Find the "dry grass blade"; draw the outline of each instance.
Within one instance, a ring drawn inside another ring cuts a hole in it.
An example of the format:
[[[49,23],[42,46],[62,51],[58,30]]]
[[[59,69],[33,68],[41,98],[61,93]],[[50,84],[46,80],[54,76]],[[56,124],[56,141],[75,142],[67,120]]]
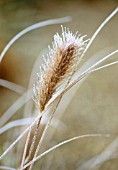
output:
[[[30,128],[32,128],[37,121],[42,115],[43,113],[42,111],[42,114],[38,115],[30,126],[24,130],[22,134],[8,147],[3,153],[0,157],[0,160],[11,150],[22,137],[28,132]]]
[[[8,110],[4,113],[0,119],[0,127],[4,125],[16,112],[20,107],[21,109],[21,105],[22,106],[31,98],[32,90],[30,90],[26,92],[20,97],[19,98],[14,104],[10,106]],[[29,91],[30,94],[29,98],[26,99],[26,96]]]
[[[61,98],[60,96],[60,98],[57,102],[52,112],[50,117],[44,130],[42,134],[41,139],[40,139],[38,144],[34,155],[33,160],[35,159],[40,149],[43,142],[45,136],[48,128],[51,122],[57,108],[60,102]],[[33,161],[29,169],[30,170],[32,169],[34,163]]]
[[[15,42],[21,37],[27,33],[33,30],[44,26],[56,24],[61,23],[69,22],[71,19],[71,17],[64,17],[62,18],[53,19],[49,20],[40,22],[30,26],[26,28],[20,32],[15,36],[10,41],[5,47],[2,52],[0,56],[0,62],[1,62],[4,56],[8,50],[14,43]]]
[[[115,54],[118,53],[118,49],[112,52],[106,56],[104,57],[93,65],[84,72],[91,72],[91,70],[105,61]]]
[[[34,134],[31,145],[29,151],[28,156],[25,163],[29,162],[32,158],[32,156],[35,149],[36,151],[35,147],[36,139],[38,135],[38,132],[40,124],[42,117],[42,115],[38,120]],[[30,134],[30,133],[29,132],[29,134]]]
[[[22,170],[29,166],[30,165],[34,162],[35,162],[43,157],[52,151],[60,147],[60,146],[64,146],[63,145],[71,142],[82,138],[97,137],[110,137],[110,134],[86,134],[88,135],[77,136],[69,139],[62,142],[47,150],[38,156],[33,160],[31,161],[27,164],[21,169],[19,170]]]
[[[112,62],[110,63],[97,68],[90,71],[91,73],[95,71],[97,71],[104,68],[117,64],[118,64],[118,61],[114,61],[116,62]]]
[[[31,124],[35,118],[33,117],[31,118],[26,118],[13,121],[12,121],[8,123],[4,126],[1,128],[0,129],[0,134],[1,134],[7,131],[12,128],[20,126],[27,125]]]
[[[0,79],[0,85],[7,88],[20,94],[24,93],[25,92],[25,88],[20,85],[14,83],[6,80]]]
[[[98,34],[102,29],[110,20],[112,18],[113,18],[118,11],[118,7],[108,16],[98,28],[95,32],[91,39],[90,40],[84,52],[83,53],[82,57],[83,57],[85,53],[86,53],[93,41],[96,37]]]
[[[15,170],[17,169],[5,166],[0,166],[0,169],[5,170]]]
[[[28,146],[31,134],[32,126],[29,130],[25,144],[25,145],[22,158],[21,165],[20,167],[22,168],[24,164],[26,156]]]

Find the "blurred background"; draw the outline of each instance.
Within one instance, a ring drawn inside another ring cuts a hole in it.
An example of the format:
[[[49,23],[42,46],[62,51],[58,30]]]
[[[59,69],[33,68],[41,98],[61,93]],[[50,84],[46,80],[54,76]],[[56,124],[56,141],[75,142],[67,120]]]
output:
[[[101,70],[90,75],[86,80],[82,82],[81,86],[76,87],[71,90],[65,95],[60,104],[52,124],[49,129],[44,143],[43,144],[43,150],[44,150],[62,141],[75,136],[87,134],[112,134],[112,136],[108,138],[103,137],[85,138],[71,142],[50,153],[35,164],[34,169],[52,170],[56,170],[60,169],[65,170],[86,170],[90,169],[97,170],[118,170],[118,141],[117,137],[118,127],[118,66],[114,64],[114,66]],[[72,21],[62,24],[67,27],[74,32],[78,31],[82,35],[86,34],[89,39],[98,27],[111,12],[118,6],[118,0],[49,0],[0,0],[0,49],[1,53],[5,46],[16,34],[32,24],[50,19],[59,18],[67,16],[72,16]],[[1,81],[4,80],[20,85],[20,92],[18,93],[3,86],[9,86],[8,82],[1,83],[0,90],[0,114],[1,118],[7,111],[8,115],[15,113],[4,124],[4,125],[11,121],[30,117],[35,117],[37,113],[34,113],[35,108],[32,99],[27,100],[28,94],[23,98],[20,97],[30,88],[31,90],[36,78],[36,74],[42,61],[42,54],[45,54],[47,50],[47,46],[53,41],[53,35],[57,32],[61,32],[60,24],[55,24],[36,29],[26,34],[14,43],[5,55],[0,65],[0,75]],[[104,28],[99,34],[83,59],[83,64],[92,57],[100,55],[104,56],[117,48],[118,42],[118,37],[117,33],[118,27],[118,13]],[[21,132],[20,126],[9,129],[0,135],[0,153],[2,153],[16,138]],[[4,158],[2,162],[2,165],[18,167],[21,155],[17,147]],[[21,98],[21,100],[14,108],[10,107]],[[111,62],[117,60],[116,54],[110,61]],[[10,155],[14,156],[14,159],[11,161]],[[56,127],[57,122],[61,122]],[[29,97],[33,94],[29,93]],[[19,144],[23,142],[22,140]]]

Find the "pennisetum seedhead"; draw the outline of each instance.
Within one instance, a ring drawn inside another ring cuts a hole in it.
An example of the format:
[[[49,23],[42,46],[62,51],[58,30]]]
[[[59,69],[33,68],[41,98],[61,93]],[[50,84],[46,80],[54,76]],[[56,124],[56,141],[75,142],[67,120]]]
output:
[[[43,55],[44,61],[44,65],[43,63],[40,67],[40,74],[37,73],[37,76],[38,75],[36,84],[34,84],[34,89],[33,87],[34,95],[34,100],[37,106],[40,110],[42,112],[45,108],[46,105],[52,97],[53,95],[56,91],[58,87],[62,85],[63,80],[66,80],[75,72],[80,61],[80,57],[87,44],[87,41],[89,40],[83,40],[85,39],[83,38],[87,36],[81,36],[76,32],[76,34],[73,34],[69,29],[65,28],[64,29],[62,25],[62,33],[60,36],[57,32],[54,36],[54,40],[52,44],[52,47],[49,46],[49,51],[46,57],[44,56]]]

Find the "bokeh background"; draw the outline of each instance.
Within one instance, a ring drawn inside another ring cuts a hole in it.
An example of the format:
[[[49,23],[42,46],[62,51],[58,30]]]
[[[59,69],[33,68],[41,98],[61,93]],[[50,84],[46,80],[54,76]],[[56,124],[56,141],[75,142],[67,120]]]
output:
[[[103,137],[89,138],[85,138],[69,143],[50,153],[35,164],[34,169],[53,170],[63,169],[64,170],[86,170],[90,169],[97,170],[97,169],[104,170],[118,170],[118,138],[117,140],[118,125],[118,66],[116,65],[111,67],[101,70],[92,74],[79,86],[72,89],[66,94],[62,100],[55,116],[54,122],[60,121],[60,124],[56,128],[52,126],[48,129],[48,133],[43,144],[43,150],[71,137],[86,134],[100,134],[98,133],[107,134],[112,134],[112,136],[108,138]],[[85,34],[89,37],[91,37],[95,31],[105,18],[116,8],[118,4],[117,0],[49,0],[0,0],[0,51],[2,51],[5,46],[18,32],[31,25],[38,22],[50,19],[68,16],[72,16],[72,21],[62,25],[69,27],[73,32],[77,31],[83,35]],[[13,46],[8,51],[4,57],[0,65],[0,75],[2,79],[15,83],[22,86],[26,91],[29,87],[32,88],[33,82],[37,79],[35,74],[31,79],[31,75],[34,64],[40,66],[42,59],[41,54],[46,52],[47,46],[53,41],[53,35],[57,32],[61,32],[60,24],[53,25],[47,26],[32,31],[28,33],[15,42]],[[104,28],[97,37],[85,56],[83,62],[85,62],[90,58],[98,54],[105,56],[105,54],[116,49],[118,44],[118,37],[117,33],[118,27],[118,13]],[[22,94],[19,94],[2,86],[0,88],[0,117],[8,110],[8,108],[17,101]],[[18,135],[21,131],[20,127],[16,127],[8,130],[8,131],[0,135],[0,153],[2,153]],[[34,107],[31,111],[29,106],[33,103],[31,98],[27,104],[18,109],[14,115],[10,118],[9,122],[14,120],[21,119],[25,117],[33,117],[36,115],[33,113]],[[21,155],[21,154],[17,146],[2,162],[2,164],[15,167],[18,167]],[[109,61],[114,61],[118,58],[116,56]],[[37,64],[35,62],[38,57]],[[98,155],[100,159],[96,159]],[[14,158],[11,159],[11,154]],[[22,144],[23,140],[19,143]]]

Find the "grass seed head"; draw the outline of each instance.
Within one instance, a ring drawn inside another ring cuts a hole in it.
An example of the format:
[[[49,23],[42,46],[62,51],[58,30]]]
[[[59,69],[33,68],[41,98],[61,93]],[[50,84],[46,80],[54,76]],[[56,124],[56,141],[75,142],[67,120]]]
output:
[[[85,39],[83,38],[87,36],[80,36],[76,31],[76,34],[73,34],[69,29],[65,28],[64,29],[62,25],[62,33],[60,36],[57,32],[54,36],[54,40],[52,44],[52,47],[48,46],[49,51],[46,57],[44,56],[43,55],[44,60],[44,64],[41,65],[40,70],[40,74],[38,74],[37,79],[37,81],[33,88],[34,94],[34,100],[41,112],[44,110],[46,105],[52,97],[55,92],[56,92],[58,87],[62,85],[63,81],[70,77],[75,70],[76,70],[80,60],[80,57],[87,44],[87,40],[83,40]]]

